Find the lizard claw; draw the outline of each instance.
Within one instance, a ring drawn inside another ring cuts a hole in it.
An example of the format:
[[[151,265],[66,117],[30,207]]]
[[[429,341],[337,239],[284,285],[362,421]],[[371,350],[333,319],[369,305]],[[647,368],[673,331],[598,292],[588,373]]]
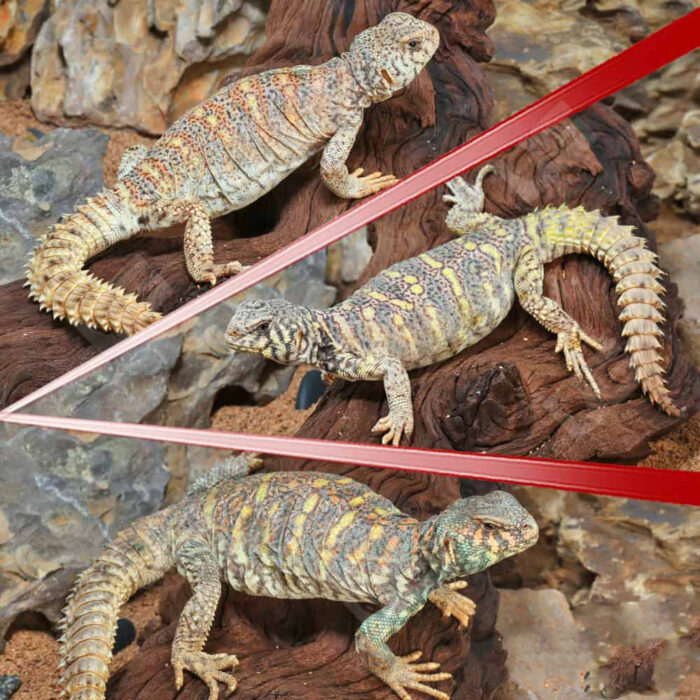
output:
[[[224,671],[224,669],[234,669],[239,663],[236,656],[227,654],[208,654],[204,652],[184,652],[174,657],[172,663],[174,668],[176,689],[180,690],[184,682],[184,670],[188,670],[202,680],[209,688],[209,700],[217,700],[219,695],[218,682],[224,683],[231,693],[236,690],[237,682],[233,675]]]
[[[603,348],[602,345],[585,334],[576,323],[571,330],[558,333],[555,353],[563,352],[567,368],[569,372],[573,372],[579,381],[587,380],[597,398],[602,399],[600,390],[595,380],[592,375],[583,355],[581,340],[600,352]]]
[[[214,287],[219,278],[228,277],[238,274],[249,267],[237,261],[230,261],[232,262],[221,264],[210,264],[203,268],[194,278],[197,283],[207,283]]]
[[[441,664],[435,662],[427,662],[420,664],[413,663],[421,657],[420,650],[406,656],[397,658],[392,665],[389,670],[373,669],[374,673],[384,681],[396,694],[402,700],[413,700],[408,690],[415,690],[440,700],[449,700],[449,694],[430,687],[425,683],[434,683],[444,680],[450,680],[453,676],[447,672],[433,673],[425,673],[438,670]]]
[[[352,192],[351,197],[356,198],[364,197],[391,186],[399,180],[392,174],[383,175],[381,172],[377,171],[363,177],[360,177],[365,170],[362,168],[357,168],[349,177]]]
[[[442,586],[432,591],[429,596],[429,600],[439,608],[445,618],[454,616],[462,627],[468,627],[470,621],[476,610],[476,604],[470,599],[456,592],[468,586],[467,582],[463,581],[456,581]]]
[[[484,202],[483,181],[486,176],[496,170],[493,165],[487,164],[480,169],[477,175],[476,180],[474,185],[470,185],[463,177],[457,176],[445,184],[451,193],[443,195],[444,202],[465,207],[476,212],[481,211]]]
[[[382,444],[387,444],[391,443],[394,446],[399,446],[403,434],[406,436],[407,442],[411,438],[414,426],[413,421],[412,409],[410,409],[404,414],[399,414],[395,411],[379,419],[370,431],[373,433],[386,432],[382,437]]]

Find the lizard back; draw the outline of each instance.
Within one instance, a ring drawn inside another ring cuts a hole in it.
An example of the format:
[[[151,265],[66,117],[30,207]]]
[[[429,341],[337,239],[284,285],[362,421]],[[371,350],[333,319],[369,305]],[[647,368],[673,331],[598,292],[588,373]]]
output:
[[[232,587],[250,594],[289,598],[323,597],[328,599],[362,602],[383,602],[385,591],[396,590],[389,564],[396,557],[413,562],[413,551],[417,554],[418,522],[400,511],[387,499],[349,478],[328,474],[282,472],[252,476],[240,481],[226,483],[210,492],[205,510],[212,531],[213,547],[218,554],[221,568]]]
[[[455,239],[418,256],[395,264],[380,273],[346,300],[322,315],[333,337],[338,338],[343,348],[400,358],[407,369],[422,367],[451,357],[485,337],[501,323],[513,305],[514,291],[511,271],[515,248],[509,241],[497,248],[492,243],[494,233],[488,225],[471,237]]]

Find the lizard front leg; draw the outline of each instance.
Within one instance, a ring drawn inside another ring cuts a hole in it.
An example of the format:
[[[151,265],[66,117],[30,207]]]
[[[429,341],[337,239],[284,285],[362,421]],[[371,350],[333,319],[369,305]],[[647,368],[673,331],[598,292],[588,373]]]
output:
[[[218,278],[234,275],[247,268],[238,261],[215,265],[213,257],[213,244],[209,217],[203,204],[199,201],[167,200],[151,205],[146,213],[148,226],[150,229],[163,228],[179,223],[185,223],[184,244],[185,263],[190,276],[198,283],[209,283],[214,286]]]
[[[379,419],[372,429],[373,434],[383,432],[382,443],[398,446],[404,434],[409,441],[413,433],[414,421],[409,377],[401,361],[396,358],[385,356],[359,356],[340,353],[338,357],[339,368],[332,370],[336,376],[353,381],[364,380],[376,381],[383,380],[389,411],[387,415]]]
[[[543,296],[543,282],[544,272],[542,263],[533,249],[527,249],[521,255],[514,270],[514,281],[516,293],[523,308],[548,330],[557,334],[557,341],[555,352],[563,352],[568,370],[576,375],[579,381],[587,380],[597,397],[601,399],[601,392],[583,356],[582,341],[599,351],[603,349],[602,345],[583,332],[577,322],[568,315],[555,301]]]
[[[467,581],[456,581],[441,586],[433,590],[429,595],[429,600],[439,608],[445,618],[452,616],[456,618],[461,626],[468,627],[470,619],[475,614],[476,606],[472,600],[457,592],[467,587]]]
[[[479,170],[474,185],[468,184],[466,180],[459,176],[448,182],[447,187],[451,193],[443,196],[443,201],[452,205],[446,217],[446,224],[451,231],[459,236],[467,234],[483,225],[492,216],[483,211],[485,196],[483,188],[483,180],[490,173],[496,171],[492,165],[486,165]]]
[[[236,655],[222,654],[209,654],[202,651],[210,630],[221,593],[221,581],[217,561],[210,548],[204,541],[191,539],[186,541],[178,547],[176,554],[178,572],[186,577],[194,593],[185,606],[179,620],[172,647],[171,659],[174,670],[176,689],[180,690],[184,681],[184,670],[188,670],[203,680],[209,688],[209,700],[217,700],[219,693],[218,682],[224,683],[232,693],[238,685],[233,675],[225,671],[234,668],[239,664]]]
[[[440,700],[449,700],[448,694],[431,687],[425,683],[434,683],[452,678],[450,673],[435,673],[441,666],[436,662],[414,663],[421,657],[421,652],[417,651],[403,657],[397,657],[389,648],[387,644],[388,639],[402,628],[410,618],[418,612],[425,604],[425,598],[418,595],[412,598],[393,601],[366,619],[355,634],[356,649],[362,655],[371,671],[385,682],[401,700],[412,700],[408,690],[416,690]]]
[[[349,173],[346,163],[362,122],[362,117],[360,113],[355,120],[340,127],[330,139],[324,148],[320,165],[322,178],[330,190],[339,197],[347,199],[362,198],[394,184],[398,181],[394,174],[382,175],[379,171],[360,178],[364,170],[360,168],[356,169],[353,173]]]

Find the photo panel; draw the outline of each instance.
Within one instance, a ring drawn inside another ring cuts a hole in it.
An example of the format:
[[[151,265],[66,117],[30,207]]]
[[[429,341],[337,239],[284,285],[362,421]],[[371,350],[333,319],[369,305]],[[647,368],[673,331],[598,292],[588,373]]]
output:
[[[112,698],[175,698],[181,681],[195,695],[213,687],[258,697],[388,697],[394,694],[497,698],[694,697],[700,692],[697,517],[699,459],[698,181],[698,50],[663,63],[669,43],[627,65],[626,76],[657,59],[660,68],[609,95],[610,75],[549,100],[533,117],[479,139],[490,128],[683,17],[685,47],[700,11],[683,2],[654,7],[530,3],[516,0],[411,3],[291,1],[197,9],[197,18],[143,2],[90,7],[75,2],[13,22],[35,22],[20,59],[6,63],[0,123],[7,195],[0,209],[7,226],[0,267],[0,412],[0,501],[0,677],[22,697],[51,697],[67,682],[97,686]],[[186,654],[170,656],[178,620],[194,589],[196,614],[185,620],[201,633]],[[438,158],[472,142],[462,177],[440,185]],[[82,622],[98,637],[97,672],[76,673]],[[81,617],[91,586],[109,591],[108,624]],[[222,447],[231,436],[281,438],[252,457]],[[197,110],[196,104],[223,88],[232,94]],[[313,68],[266,77],[265,71],[308,64]],[[60,652],[61,611],[68,602],[68,629]],[[386,652],[376,630],[397,629]],[[575,111],[582,91],[603,98]],[[64,682],[54,670],[62,653],[68,669]],[[52,226],[26,269],[27,255]],[[26,659],[47,659],[39,674]],[[376,210],[364,202],[381,189]]]

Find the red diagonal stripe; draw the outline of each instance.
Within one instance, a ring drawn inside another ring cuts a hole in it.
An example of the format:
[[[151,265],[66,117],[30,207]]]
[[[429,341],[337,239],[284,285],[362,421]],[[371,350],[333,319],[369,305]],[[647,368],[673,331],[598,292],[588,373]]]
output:
[[[350,463],[365,466],[431,473],[462,478],[472,478],[586,492],[603,495],[694,505],[700,505],[700,475],[695,472],[579,462],[565,462],[555,460],[411,448],[401,448],[326,440],[227,433],[209,430],[62,418],[38,415],[13,414],[2,416],[7,422],[141,439],[222,449],[246,451],[341,463]]]
[[[160,320],[43,386],[5,409],[6,413],[15,412],[56,389],[81,377],[151,339],[254,285],[442,184],[459,174],[481,164],[503,151],[572,115],[700,46],[700,9],[696,9],[600,65],[584,74],[404,179],[395,186],[372,197],[266,258],[242,273],[167,315]]]

